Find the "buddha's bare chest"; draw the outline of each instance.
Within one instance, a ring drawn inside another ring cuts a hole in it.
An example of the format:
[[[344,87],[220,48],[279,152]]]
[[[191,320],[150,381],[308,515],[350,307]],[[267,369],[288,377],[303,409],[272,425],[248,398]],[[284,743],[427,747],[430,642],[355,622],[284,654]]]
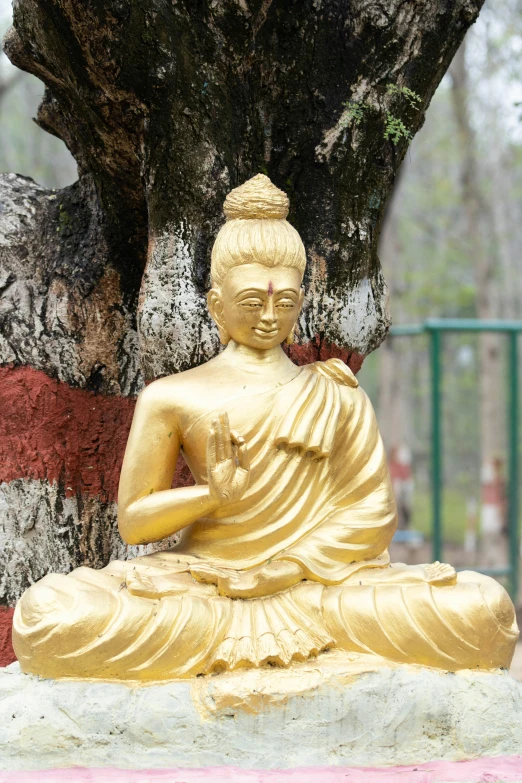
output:
[[[266,384],[257,386],[244,384],[246,388],[223,387],[216,391],[209,387],[204,396],[194,394],[179,418],[178,425],[183,450],[191,468],[197,471],[203,470],[206,462],[206,448],[208,436],[214,421],[223,413],[227,414],[230,427],[248,440],[254,431],[258,430],[259,424],[270,412],[275,402],[279,386],[266,387]]]
[[[190,437],[191,433],[198,434],[202,426],[208,429],[213,419],[221,413],[227,413],[232,427],[258,410],[261,399],[272,392],[277,391],[277,387],[262,385],[257,386],[245,384],[244,388],[238,388],[234,386],[223,386],[217,389],[210,386],[205,389],[194,391],[187,399],[183,410],[178,412],[177,421],[179,431],[185,441]]]

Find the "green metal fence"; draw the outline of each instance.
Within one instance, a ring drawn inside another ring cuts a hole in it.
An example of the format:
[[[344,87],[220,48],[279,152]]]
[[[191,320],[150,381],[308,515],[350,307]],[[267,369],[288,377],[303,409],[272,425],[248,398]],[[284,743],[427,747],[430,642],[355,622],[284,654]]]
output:
[[[498,332],[506,334],[508,341],[508,361],[509,373],[508,396],[508,518],[509,562],[507,566],[491,569],[480,569],[483,573],[494,576],[507,576],[509,580],[509,590],[514,601],[518,595],[519,583],[519,455],[518,451],[519,429],[519,392],[518,337],[522,330],[522,321],[505,321],[462,319],[429,319],[419,325],[399,325],[391,328],[390,336],[403,337],[424,334],[428,334],[430,342],[431,386],[431,417],[432,439],[431,459],[433,555],[433,560],[442,560],[442,501],[443,491],[442,454],[443,448],[441,418],[442,392],[442,373],[441,354],[444,332]]]

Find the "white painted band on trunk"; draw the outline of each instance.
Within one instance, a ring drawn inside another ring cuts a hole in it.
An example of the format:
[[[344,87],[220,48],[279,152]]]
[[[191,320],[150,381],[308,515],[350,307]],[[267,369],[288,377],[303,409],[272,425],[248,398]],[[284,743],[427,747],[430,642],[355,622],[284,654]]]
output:
[[[218,332],[208,315],[205,296],[197,289],[194,281],[193,254],[189,231],[182,226],[170,230],[153,240],[146,271],[142,283],[138,319],[139,340],[142,364],[146,378],[153,378],[198,364],[213,357],[219,350]]]
[[[391,321],[388,310],[388,296],[384,279],[380,275],[378,289],[382,293],[376,298],[375,288],[366,276],[355,286],[333,292],[328,289],[326,280],[317,276],[313,276],[307,295],[305,306],[299,320],[300,341],[311,340],[317,332],[323,334],[326,341],[341,347],[347,346],[361,355],[366,355],[375,345],[384,334]]]
[[[50,572],[68,573],[74,568],[82,564],[84,558],[94,567],[102,567],[110,558],[125,556],[126,549],[116,531],[116,503],[106,504],[95,498],[64,497],[63,488],[44,480],[17,479],[0,485],[0,602],[12,604],[27,587]]]
[[[0,484],[0,604],[13,605],[26,588],[50,572],[67,573],[82,565],[101,568],[114,559],[128,559],[172,546],[176,537],[147,546],[129,546],[122,541],[117,528],[117,504],[113,502],[105,503],[95,497],[65,496],[63,487],[45,480],[18,479]]]

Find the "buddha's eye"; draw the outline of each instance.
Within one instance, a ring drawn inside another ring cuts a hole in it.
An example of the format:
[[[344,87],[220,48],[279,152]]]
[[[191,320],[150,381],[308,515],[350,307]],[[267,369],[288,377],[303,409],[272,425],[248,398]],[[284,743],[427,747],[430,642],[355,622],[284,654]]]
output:
[[[285,299],[286,300],[281,300],[275,305],[279,308],[288,309],[295,307],[295,303],[294,301]]]
[[[239,303],[241,307],[248,309],[254,309],[261,308],[262,304],[261,300],[255,299],[248,299],[244,300]]]

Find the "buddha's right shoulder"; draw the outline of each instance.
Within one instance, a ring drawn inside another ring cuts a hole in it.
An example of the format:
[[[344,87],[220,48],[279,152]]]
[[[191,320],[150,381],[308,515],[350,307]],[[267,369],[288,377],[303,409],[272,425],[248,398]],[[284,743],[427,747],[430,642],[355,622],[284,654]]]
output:
[[[157,379],[146,386],[139,395],[138,399],[141,407],[166,407],[170,409],[185,405],[188,399],[205,383],[204,365],[194,368]]]

